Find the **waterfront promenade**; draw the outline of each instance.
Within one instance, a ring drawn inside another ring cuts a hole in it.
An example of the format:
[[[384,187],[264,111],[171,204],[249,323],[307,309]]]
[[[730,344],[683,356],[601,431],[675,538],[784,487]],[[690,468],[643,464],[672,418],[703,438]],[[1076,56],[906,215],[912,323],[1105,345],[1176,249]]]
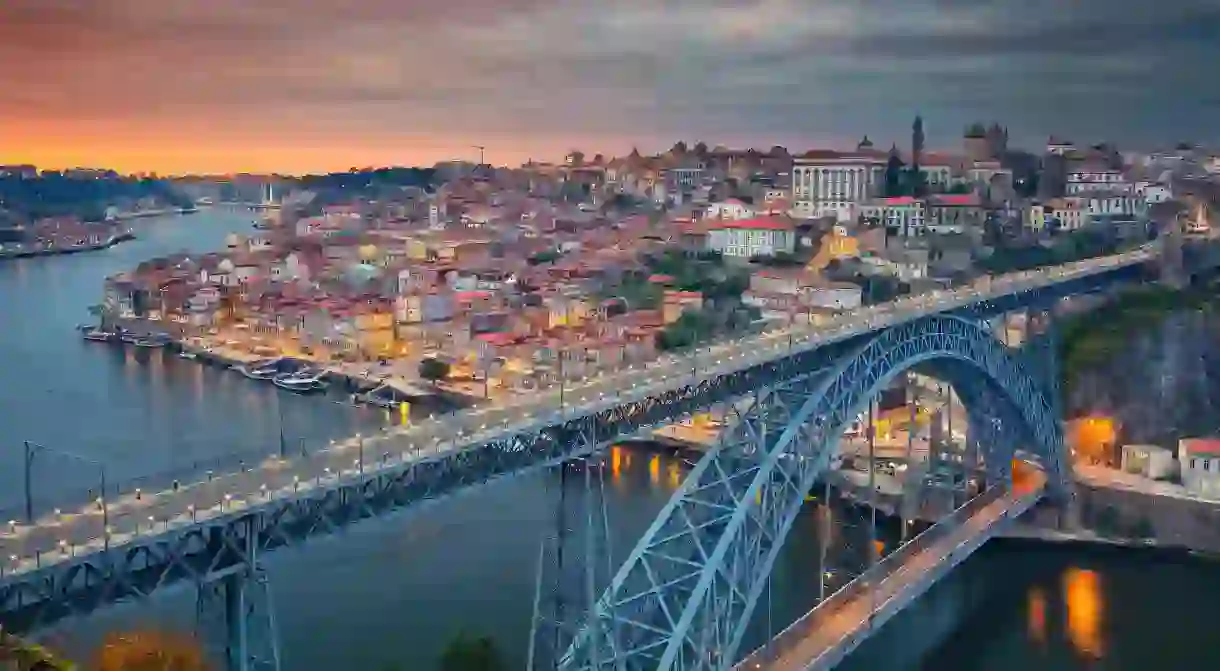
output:
[[[166,489],[85,502],[83,506],[42,515],[31,526],[16,519],[5,525],[0,536],[0,558],[4,558],[4,576],[11,577],[80,555],[117,547],[134,540],[285,497],[348,484],[374,476],[381,471],[421,461],[438,460],[497,440],[637,401],[805,351],[809,351],[928,314],[944,312],[1149,261],[1156,255],[1143,247],[1135,252],[984,280],[953,291],[939,291],[857,310],[818,326],[801,325],[704,347],[690,354],[663,357],[652,363],[505,403],[423,421],[372,436],[353,437],[307,457],[289,460],[272,459],[237,473],[201,477],[194,482],[166,483]]]

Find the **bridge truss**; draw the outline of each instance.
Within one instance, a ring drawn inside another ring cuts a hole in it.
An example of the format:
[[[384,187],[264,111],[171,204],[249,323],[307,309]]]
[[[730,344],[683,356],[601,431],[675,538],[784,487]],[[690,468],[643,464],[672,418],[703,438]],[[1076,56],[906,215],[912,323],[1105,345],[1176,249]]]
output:
[[[1053,389],[1038,378],[1039,367],[1028,355],[1005,347],[981,321],[937,314],[871,334],[827,368],[818,367],[768,386],[691,472],[602,594],[558,666],[568,670],[725,669],[732,665],[784,539],[819,475],[827,469],[845,427],[898,375],[915,366],[934,369],[936,376],[952,384],[965,405],[988,475],[1004,478],[1019,447],[1049,473],[1052,492],[1065,492],[1067,485],[1063,441]]]

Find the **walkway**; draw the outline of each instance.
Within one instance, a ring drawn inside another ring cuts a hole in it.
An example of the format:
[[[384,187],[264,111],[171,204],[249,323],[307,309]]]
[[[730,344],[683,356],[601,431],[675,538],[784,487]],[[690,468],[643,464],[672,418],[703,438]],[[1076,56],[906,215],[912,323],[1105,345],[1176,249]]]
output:
[[[686,354],[664,357],[580,384],[551,389],[498,404],[428,420],[368,437],[354,437],[305,457],[251,464],[245,472],[200,477],[197,483],[182,482],[157,493],[129,494],[117,500],[113,495],[105,502],[108,530],[104,524],[101,500],[71,510],[47,511],[30,526],[18,520],[0,524],[0,579],[106,547],[114,548],[140,536],[160,533],[264,502],[375,475],[383,470],[427,459],[440,459],[490,442],[663,394],[702,380],[713,379],[925,316],[1154,260],[1156,252],[1143,248],[1126,254],[991,278],[951,291],[936,291],[842,314],[822,325],[803,325],[727,341]]]
[[[993,535],[1004,520],[1015,518],[1033,506],[1040,497],[1045,485],[1045,476],[1028,474],[1013,487],[996,487],[981,495],[885,558],[864,574],[831,596],[736,666],[739,671],[766,669],[777,671],[823,670],[832,668],[895,614],[931,587],[942,576],[967,557]]]

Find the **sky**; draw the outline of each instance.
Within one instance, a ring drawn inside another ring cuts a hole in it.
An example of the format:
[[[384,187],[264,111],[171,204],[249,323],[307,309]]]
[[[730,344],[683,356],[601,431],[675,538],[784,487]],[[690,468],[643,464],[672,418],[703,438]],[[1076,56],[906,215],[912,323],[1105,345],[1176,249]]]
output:
[[[664,149],[678,139],[736,146],[847,149],[866,133],[878,144],[908,143],[911,119],[921,112],[932,148],[956,149],[969,122],[1000,120],[1020,144],[1037,148],[1052,133],[1082,142],[1109,139],[1131,147],[1220,140],[1220,0],[501,0],[0,0],[0,163],[32,162],[46,167],[103,166],[131,172],[305,172],[478,158],[481,144],[491,164],[515,164],[530,158],[554,161],[573,148],[610,154]]]

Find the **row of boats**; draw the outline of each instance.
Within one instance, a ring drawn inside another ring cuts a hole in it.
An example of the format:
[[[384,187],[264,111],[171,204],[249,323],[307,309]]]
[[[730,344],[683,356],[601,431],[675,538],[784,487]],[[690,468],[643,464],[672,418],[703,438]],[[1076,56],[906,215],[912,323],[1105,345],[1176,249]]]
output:
[[[251,362],[247,364],[232,367],[251,380],[269,380],[277,387],[297,393],[312,393],[324,391],[329,387],[325,370],[288,357],[282,357]]]
[[[329,386],[325,370],[306,361],[289,357],[277,357],[232,366],[232,369],[253,380],[270,381],[277,387],[297,393],[305,394],[325,391]],[[113,331],[105,330],[99,327],[82,326],[80,329],[85,340],[97,342],[114,342],[128,344],[142,348],[165,348],[173,342],[173,338],[163,334],[137,334],[120,328]],[[395,408],[410,397],[387,384],[382,384],[358,396],[360,401],[385,408]],[[185,359],[197,359],[196,353],[184,350],[178,356]]]
[[[119,342],[145,348],[164,348],[174,340],[169,336],[162,334],[150,334],[142,335],[121,329],[114,331],[108,331],[95,327],[83,331],[83,338],[90,341],[101,342]]]

